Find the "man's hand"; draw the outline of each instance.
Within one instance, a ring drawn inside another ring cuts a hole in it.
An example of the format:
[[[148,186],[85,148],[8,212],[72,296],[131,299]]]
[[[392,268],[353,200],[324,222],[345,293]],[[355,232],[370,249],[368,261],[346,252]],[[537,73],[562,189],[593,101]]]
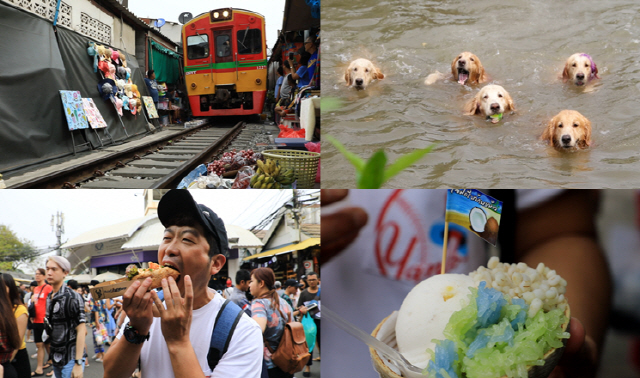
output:
[[[322,252],[320,256],[321,264],[326,263],[355,240],[358,235],[361,228],[365,226],[368,220],[368,215],[363,209],[355,207],[348,207],[328,215],[321,215],[321,228]],[[323,206],[342,200],[348,195],[348,190],[344,189],[326,189],[321,191],[321,201]]]
[[[161,319],[161,329],[167,344],[173,343],[182,343],[189,342],[189,335],[192,318],[193,304],[193,288],[190,276],[186,275],[184,278],[185,294],[185,298],[181,297],[179,290],[173,277],[162,280],[166,310],[155,292],[153,292],[153,299],[157,310]]]
[[[78,365],[74,363],[74,367],[72,368],[71,377],[72,378],[82,378],[83,376],[83,366],[79,365]]]
[[[303,316],[308,312],[307,308],[303,305],[304,306],[300,306],[298,309]]]
[[[151,292],[149,292],[149,288],[152,282],[152,278],[147,278],[141,282],[140,280],[134,281],[132,285],[127,289],[123,296],[123,307],[130,320],[130,325],[137,330],[140,335],[147,335],[151,326],[153,319]]]
[[[576,377],[584,378],[595,377],[597,368],[598,355],[596,344],[592,338],[586,334],[585,330],[581,322],[576,318],[571,317],[570,326],[569,331],[571,335],[567,342],[564,353],[559,365],[554,369],[549,378],[572,378]]]

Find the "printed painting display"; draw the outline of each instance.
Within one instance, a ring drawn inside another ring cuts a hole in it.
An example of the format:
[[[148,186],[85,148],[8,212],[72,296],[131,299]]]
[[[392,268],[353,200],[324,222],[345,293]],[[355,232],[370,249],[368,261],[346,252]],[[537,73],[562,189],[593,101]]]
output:
[[[99,111],[96,106],[92,98],[82,98],[83,105],[85,113],[87,117],[91,127],[95,129],[102,128],[106,128],[107,125]]]
[[[151,96],[142,96],[142,98],[148,114],[150,119],[159,118],[155,105]]]
[[[69,131],[80,129],[88,129],[89,125],[83,109],[83,105],[81,95],[79,91],[60,90],[64,111],[68,124]]]

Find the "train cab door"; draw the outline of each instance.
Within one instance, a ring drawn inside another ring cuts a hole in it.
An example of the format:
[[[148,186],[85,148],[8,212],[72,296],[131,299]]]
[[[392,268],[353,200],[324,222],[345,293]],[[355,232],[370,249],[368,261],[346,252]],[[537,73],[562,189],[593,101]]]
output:
[[[187,65],[191,70],[186,78],[187,86],[195,89],[194,94],[207,94],[213,91],[212,63],[211,53],[211,37],[209,33],[205,32],[197,32],[196,34],[187,37]],[[195,87],[190,84],[194,83]]]
[[[227,29],[223,30],[213,30],[214,44],[215,60],[216,66],[221,68],[223,67],[228,68],[227,65],[221,65],[221,63],[230,63],[234,62],[233,55],[232,40],[231,42],[232,34],[232,29]],[[220,84],[228,84],[226,83],[217,83]]]

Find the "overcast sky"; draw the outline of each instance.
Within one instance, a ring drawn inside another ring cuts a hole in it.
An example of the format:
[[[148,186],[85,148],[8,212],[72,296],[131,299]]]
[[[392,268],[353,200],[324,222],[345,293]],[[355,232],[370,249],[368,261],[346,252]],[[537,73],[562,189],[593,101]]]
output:
[[[197,0],[181,0],[177,1],[157,0],[129,0],[128,9],[138,17],[155,19],[162,18],[168,21],[179,22],[179,15],[184,12],[191,12],[194,17],[202,13],[215,9],[228,7],[230,6],[252,11],[259,13],[265,16],[266,34],[266,38],[268,49],[272,48],[277,39],[277,32],[282,29],[282,25],[284,12],[285,0],[253,0],[231,1],[211,0],[207,1]]]
[[[62,243],[93,229],[133,219],[144,217],[144,207],[143,190],[30,190],[0,190],[0,223],[8,226],[22,239],[28,239],[37,247],[52,246],[56,244],[56,236],[51,227],[51,217],[59,211],[65,214],[65,233],[62,239]],[[248,228],[253,227],[293,195],[290,190],[193,190],[191,192],[197,202],[205,204],[217,213],[226,223]],[[317,190],[308,190],[303,192],[317,192]]]

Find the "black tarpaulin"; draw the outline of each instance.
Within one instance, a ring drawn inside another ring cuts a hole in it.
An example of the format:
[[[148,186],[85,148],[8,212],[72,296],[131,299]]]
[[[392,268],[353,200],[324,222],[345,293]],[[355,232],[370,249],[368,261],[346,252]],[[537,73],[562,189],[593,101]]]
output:
[[[25,12],[0,3],[0,84],[0,173],[74,153],[72,139],[63,110],[59,90],[80,90],[82,97],[92,97],[108,126],[107,130],[116,141],[127,138],[112,102],[101,99],[97,85],[101,78],[100,73],[93,72],[93,58],[87,54],[87,43],[90,39],[75,32],[59,27],[55,33],[51,22]],[[125,110],[122,119],[129,137],[144,133],[148,130],[145,116],[139,112],[136,116]],[[127,53],[127,62],[132,71],[132,80],[144,97],[149,95],[142,73],[134,56]],[[76,144],[84,143],[87,137],[94,148],[101,145],[91,129],[73,132]],[[98,130],[100,137],[104,137],[103,130]]]
[[[307,4],[305,0],[286,0],[285,7],[282,31],[285,32],[307,30],[313,28],[320,28],[320,19],[312,17],[311,7]]]
[[[63,112],[59,89],[68,89],[64,67],[51,23],[0,3],[0,173],[12,168],[64,155],[74,150]]]
[[[126,135],[115,108],[111,101],[103,100],[98,91],[97,84],[102,79],[99,69],[97,73],[93,71],[93,58],[87,54],[87,43],[90,39],[75,32],[58,27],[57,32],[60,51],[66,70],[66,76],[70,90],[80,90],[82,97],[91,97],[108,125],[107,129],[115,140],[125,139]],[[122,121],[129,136],[144,133],[148,130],[146,120],[143,114],[138,113],[134,116],[128,111],[123,109]],[[147,96],[148,91],[145,84],[136,59],[131,54],[127,54],[127,65],[132,71],[132,82],[137,85],[141,95]],[[95,148],[100,145],[93,131],[88,131],[87,136]],[[103,132],[99,130],[99,135],[103,137]]]

